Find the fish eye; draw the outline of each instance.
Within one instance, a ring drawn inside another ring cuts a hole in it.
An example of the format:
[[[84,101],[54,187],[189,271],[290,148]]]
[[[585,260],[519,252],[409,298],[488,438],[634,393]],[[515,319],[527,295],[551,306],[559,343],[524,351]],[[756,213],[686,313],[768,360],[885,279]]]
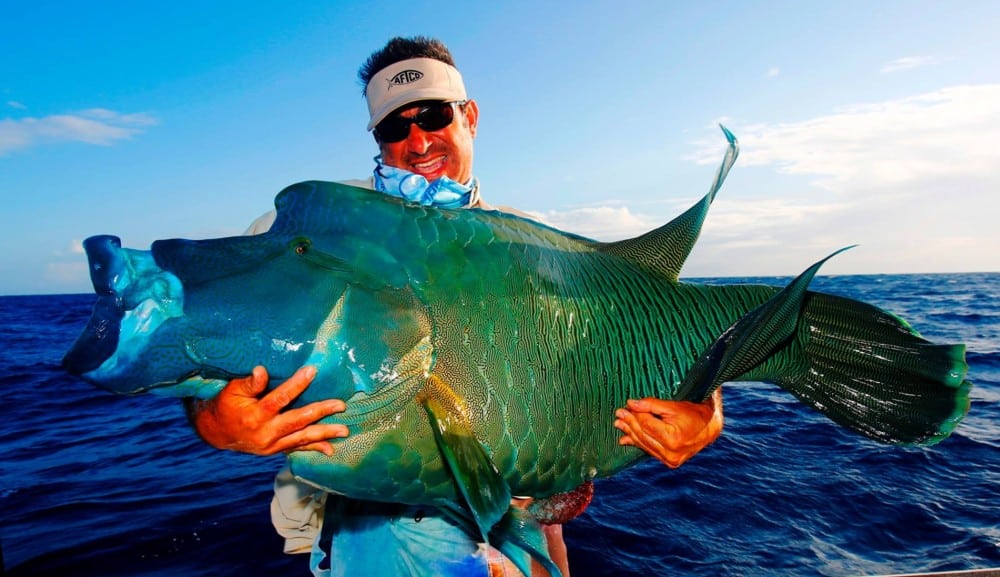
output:
[[[296,254],[301,256],[306,254],[309,251],[311,243],[308,239],[297,239],[293,244],[294,248],[293,249]]]

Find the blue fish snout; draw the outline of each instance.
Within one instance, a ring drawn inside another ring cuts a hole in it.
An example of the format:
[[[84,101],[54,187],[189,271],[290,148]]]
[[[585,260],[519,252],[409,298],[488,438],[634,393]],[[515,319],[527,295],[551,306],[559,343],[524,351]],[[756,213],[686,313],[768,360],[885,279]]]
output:
[[[183,314],[183,286],[176,276],[160,268],[149,251],[122,249],[119,237],[104,235],[87,238],[83,244],[88,258],[92,284],[98,297],[88,324],[63,360],[63,367],[69,372],[117,392],[129,392],[143,366],[139,360],[156,330],[166,320]]]
[[[115,290],[115,285],[125,267],[120,238],[114,236],[104,235],[87,238],[83,243],[88,259],[92,284],[98,297],[88,324],[73,346],[64,357],[62,363],[63,367],[72,374],[82,375],[96,369],[112,356],[117,348],[120,334],[120,324],[124,314],[122,300]]]
[[[88,237],[83,243],[88,259],[91,279],[95,292],[103,296],[116,294],[115,285],[121,280],[121,276],[126,272],[125,261],[121,247],[121,242],[118,237],[109,235]]]

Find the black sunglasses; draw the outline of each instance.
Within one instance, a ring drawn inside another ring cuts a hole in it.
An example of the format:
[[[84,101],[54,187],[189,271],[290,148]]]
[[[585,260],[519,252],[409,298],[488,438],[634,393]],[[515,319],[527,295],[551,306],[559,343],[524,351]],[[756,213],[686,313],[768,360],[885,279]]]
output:
[[[403,117],[398,114],[391,115],[380,122],[374,129],[374,134],[380,143],[393,143],[402,141],[408,137],[411,125],[415,124],[424,131],[431,132],[440,130],[450,125],[454,119],[456,105],[464,105],[466,101],[455,101],[451,102],[434,102],[421,107],[413,117]]]

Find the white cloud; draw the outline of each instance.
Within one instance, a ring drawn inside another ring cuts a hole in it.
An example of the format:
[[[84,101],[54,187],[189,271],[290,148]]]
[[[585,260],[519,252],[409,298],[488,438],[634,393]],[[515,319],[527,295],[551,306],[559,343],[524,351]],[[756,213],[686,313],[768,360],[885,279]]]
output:
[[[19,110],[24,110],[28,108],[23,104],[19,102],[11,100],[6,103],[8,107],[13,108]]]
[[[99,145],[109,145],[116,141],[129,138],[141,132],[143,127],[156,124],[156,119],[146,114],[123,114],[107,109],[95,108],[72,114],[52,115],[39,118],[30,117],[26,118],[0,120],[0,157],[15,151],[48,143],[65,142],[80,142]]]
[[[87,287],[89,278],[89,267],[88,263],[81,261],[76,262],[53,262],[47,263],[43,279],[45,286],[50,287],[58,291],[69,289],[78,291],[78,287]]]
[[[925,56],[911,56],[896,59],[885,64],[879,71],[883,73],[889,73],[921,67],[939,63],[943,60],[938,58]]]
[[[625,206],[599,206],[547,211],[535,214],[544,222],[562,230],[568,230],[579,235],[603,241],[622,239],[653,229],[661,223],[634,214]]]
[[[780,71],[778,67],[772,67],[767,70],[766,76],[769,78],[777,77],[780,73]]]
[[[733,174],[749,167],[773,170],[744,172],[738,190],[731,190],[733,176],[714,203],[700,239],[683,271],[685,276],[794,275],[832,251],[854,243],[861,246],[832,260],[822,271],[828,273],[954,272],[1000,270],[1000,228],[994,223],[1000,212],[1000,149],[992,144],[1000,140],[1000,85],[955,86],[906,98],[844,107],[829,114],[795,122],[739,126],[738,121],[726,121],[741,142],[741,154]],[[632,236],[653,228],[687,207],[657,208],[664,216],[636,216],[625,205],[545,214],[556,226],[605,240]],[[715,129],[688,159],[717,166],[722,155]],[[813,182],[784,178],[781,174],[805,176]],[[767,181],[767,188],[754,188],[754,179]]]
[[[763,274],[791,273],[823,253],[856,242],[863,246],[833,260],[824,270],[850,272],[899,272],[1000,270],[1000,233],[993,222],[1000,209],[996,192],[1000,187],[1000,150],[992,144],[1000,139],[1000,84],[952,87],[896,100],[845,107],[833,113],[798,122],[734,128],[742,143],[741,166],[771,167],[780,173],[818,177],[812,186],[791,198],[757,200],[750,203],[722,202],[706,225],[705,261],[716,267],[754,269]],[[726,235],[714,230],[717,225],[726,230],[740,230],[739,238],[772,237],[780,251],[768,254],[728,250]],[[726,205],[739,214],[726,223]]]
[[[86,254],[83,245],[83,241],[79,239],[71,239],[63,249],[54,250],[52,254],[56,257],[61,257],[70,256],[75,258],[78,255]]]
[[[845,107],[831,114],[799,122],[731,127],[742,142],[740,164],[747,166],[772,165],[781,173],[826,176],[821,184],[833,190],[902,184],[936,178],[981,176],[992,177],[1000,163],[1000,150],[990,144],[1000,139],[1000,84],[953,87],[898,100]],[[718,138],[706,142],[692,158],[702,163],[718,163]]]

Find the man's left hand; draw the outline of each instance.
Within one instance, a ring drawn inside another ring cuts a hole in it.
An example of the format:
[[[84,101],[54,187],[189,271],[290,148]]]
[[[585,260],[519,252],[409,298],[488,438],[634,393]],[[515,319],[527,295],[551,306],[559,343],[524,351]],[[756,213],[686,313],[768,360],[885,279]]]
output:
[[[721,387],[709,399],[702,403],[663,400],[652,398],[628,401],[626,408],[617,410],[614,426],[624,433],[618,443],[638,447],[673,469],[678,467],[718,438],[723,428],[723,418],[721,392]]]

